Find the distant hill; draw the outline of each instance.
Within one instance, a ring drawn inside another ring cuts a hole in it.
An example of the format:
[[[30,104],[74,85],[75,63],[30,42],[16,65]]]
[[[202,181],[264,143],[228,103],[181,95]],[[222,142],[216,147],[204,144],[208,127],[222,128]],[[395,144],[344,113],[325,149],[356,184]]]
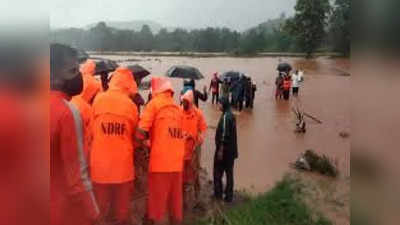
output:
[[[286,18],[280,17],[282,18],[272,19],[271,19],[258,25],[255,27],[251,28],[244,32],[250,32],[248,31],[253,30],[255,29],[258,31],[264,32],[265,34],[269,34],[273,32],[275,30],[280,28],[286,22]]]
[[[153,33],[158,33],[164,26],[156,22],[148,20],[136,20],[132,21],[104,21],[108,27],[112,27],[118,29],[130,30],[139,31],[141,30],[143,25],[148,25],[151,29]],[[85,29],[89,29],[96,26],[98,24],[96,23],[92,23],[83,28]]]

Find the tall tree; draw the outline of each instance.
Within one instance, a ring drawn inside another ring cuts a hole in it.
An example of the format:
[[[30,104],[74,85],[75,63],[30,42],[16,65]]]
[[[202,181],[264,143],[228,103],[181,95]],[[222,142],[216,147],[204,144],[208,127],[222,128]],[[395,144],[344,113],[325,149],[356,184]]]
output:
[[[329,0],[297,0],[297,3],[295,7],[295,13],[294,17],[288,20],[286,24],[286,28],[289,33],[295,37],[297,42],[300,49],[306,53],[309,58],[315,50],[320,46],[326,35],[325,27],[327,24],[327,19],[329,15],[331,7],[330,6]]]
[[[113,39],[112,35],[112,31],[110,27],[107,27],[106,23],[104,22],[99,22],[97,25],[89,30],[88,38],[89,42],[89,49],[98,50],[103,51],[112,50],[112,48],[111,43]]]
[[[149,51],[153,50],[154,44],[154,36],[149,26],[147,25],[143,25],[141,30],[139,34],[139,42],[141,45],[141,50],[148,51]]]
[[[351,22],[351,0],[336,0],[333,8],[333,12],[330,21],[330,36],[331,40],[334,50],[342,53],[347,56],[350,54],[351,44],[350,24]]]

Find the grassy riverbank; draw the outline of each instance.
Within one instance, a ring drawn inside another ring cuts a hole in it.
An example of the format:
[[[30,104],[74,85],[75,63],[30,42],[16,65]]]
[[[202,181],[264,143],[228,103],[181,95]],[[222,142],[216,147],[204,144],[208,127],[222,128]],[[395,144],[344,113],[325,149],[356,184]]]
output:
[[[207,225],[211,224],[216,225],[295,225],[331,225],[332,223],[322,216],[311,210],[304,202],[302,198],[302,185],[293,178],[285,177],[282,181],[278,183],[274,188],[267,192],[256,197],[251,198],[247,201],[232,207],[218,206],[216,208],[213,215],[209,215],[207,218],[201,219],[195,224],[200,225]]]

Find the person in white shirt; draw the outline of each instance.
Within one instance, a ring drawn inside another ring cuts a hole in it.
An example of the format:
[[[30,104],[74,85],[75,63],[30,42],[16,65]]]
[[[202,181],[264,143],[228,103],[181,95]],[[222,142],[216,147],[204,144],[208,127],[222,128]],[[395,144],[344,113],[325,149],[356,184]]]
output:
[[[299,90],[300,86],[300,84],[303,80],[303,71],[296,70],[294,74],[292,76],[292,90],[293,96],[297,97],[298,95]]]

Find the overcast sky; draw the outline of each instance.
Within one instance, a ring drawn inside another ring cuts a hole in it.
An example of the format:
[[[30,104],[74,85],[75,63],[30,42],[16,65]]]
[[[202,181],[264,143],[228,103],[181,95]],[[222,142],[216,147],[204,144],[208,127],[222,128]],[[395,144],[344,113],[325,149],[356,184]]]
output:
[[[234,29],[241,30],[254,26],[271,18],[276,18],[283,12],[289,15],[293,14],[293,10],[296,0],[47,0],[50,7],[50,25],[52,28],[75,27],[83,27],[89,24],[101,21],[151,20],[159,23],[164,26],[172,27],[200,28],[209,26],[218,27],[225,26]]]

